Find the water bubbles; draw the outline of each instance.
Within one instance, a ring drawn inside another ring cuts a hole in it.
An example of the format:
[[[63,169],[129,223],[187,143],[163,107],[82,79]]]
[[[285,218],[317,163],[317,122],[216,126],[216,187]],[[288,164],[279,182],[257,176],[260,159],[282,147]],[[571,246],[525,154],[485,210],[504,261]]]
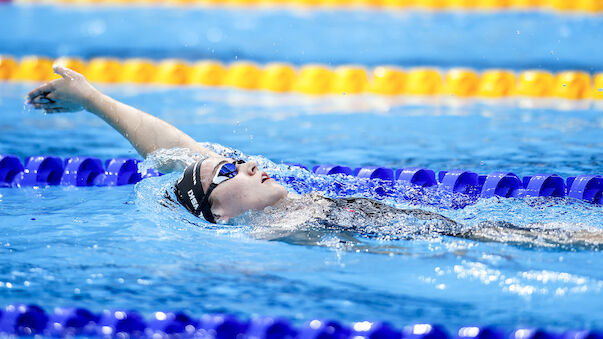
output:
[[[237,150],[216,144],[204,143],[203,146],[225,157],[257,162],[259,167],[284,186],[292,193],[286,203],[268,208],[260,212],[249,212],[229,222],[239,228],[226,225],[209,225],[202,220],[187,213],[177,204],[166,213],[165,205],[160,203],[178,176],[179,172],[137,185],[138,205],[151,212],[146,214],[158,223],[165,219],[172,226],[175,220],[182,220],[181,226],[192,224],[208,229],[229,230],[248,228],[247,234],[258,239],[276,239],[307,245],[324,246],[338,250],[353,251],[360,248],[357,239],[379,239],[383,241],[397,241],[401,239],[420,239],[433,241],[448,235],[472,239],[551,247],[577,246],[594,249],[603,244],[603,232],[597,226],[603,223],[603,215],[596,212],[596,207],[573,199],[541,198],[518,199],[497,197],[477,200],[476,195],[452,193],[434,187],[426,188],[406,185],[398,182],[369,180],[341,174],[335,175],[316,175],[302,168],[275,163],[262,156],[249,156]],[[192,162],[196,155],[175,149],[154,154],[142,164],[152,168],[156,163],[175,158],[184,164]],[[357,237],[353,241],[341,238],[342,231],[350,231]],[[340,207],[340,202],[350,197],[357,198],[350,200]],[[458,250],[452,247],[445,247],[450,252]],[[358,208],[361,213],[349,213]]]
[[[23,112],[31,113],[30,112],[32,111],[33,107],[33,105],[26,102],[23,105]]]
[[[175,148],[171,149],[160,149],[149,154],[144,161],[138,164],[138,172],[145,175],[149,169],[158,169],[165,172],[182,171],[189,165],[201,159],[208,158],[204,155],[185,148]]]
[[[147,286],[152,284],[152,282],[150,280],[146,279],[139,278],[138,280],[137,278],[137,282],[140,286],[141,285]]]

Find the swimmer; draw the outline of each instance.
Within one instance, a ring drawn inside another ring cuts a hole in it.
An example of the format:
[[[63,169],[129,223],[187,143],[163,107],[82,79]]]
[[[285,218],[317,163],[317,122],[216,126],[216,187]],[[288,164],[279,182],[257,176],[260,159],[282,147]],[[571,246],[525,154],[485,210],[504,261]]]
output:
[[[482,240],[501,241],[510,233],[518,233],[527,241],[535,239],[543,240],[545,244],[573,244],[572,239],[578,239],[578,245],[584,243],[599,246],[603,243],[602,231],[596,230],[582,236],[571,235],[560,239],[558,232],[546,231],[532,225],[522,228],[503,222],[482,222],[474,228],[461,227],[459,223],[436,213],[415,209],[398,209],[373,200],[362,198],[330,199],[315,193],[300,196],[290,192],[258,167],[257,162],[226,158],[203,146],[177,128],[158,118],[113,99],[96,89],[79,73],[61,66],[55,66],[54,71],[62,77],[42,85],[28,94],[27,103],[48,113],[75,112],[85,110],[101,118],[125,137],[143,158],[159,150],[181,148],[200,154],[202,158],[188,165],[173,188],[175,199],[191,213],[212,223],[226,223],[231,219],[250,211],[261,212],[256,218],[264,225],[294,229],[302,225],[355,232],[367,236],[386,234],[391,237],[406,238],[413,232],[405,229],[407,225],[420,225],[416,229],[423,232]],[[163,172],[171,171],[173,167],[167,164],[157,169]]]
[[[55,66],[54,71],[63,78],[51,81],[31,91],[27,97],[27,103],[48,113],[75,112],[85,110],[101,118],[125,137],[143,158],[158,150],[178,148],[187,149],[206,157],[190,165],[184,172],[182,177],[175,186],[177,198],[190,212],[213,223],[224,222],[249,210],[260,210],[283,201],[287,196],[287,190],[264,172],[260,170],[255,162],[247,162],[226,158],[204,147],[189,136],[170,124],[149,114],[117,101],[102,93],[91,85],[84,76],[70,69],[60,66]],[[166,166],[157,169],[163,172],[168,172],[172,169]]]

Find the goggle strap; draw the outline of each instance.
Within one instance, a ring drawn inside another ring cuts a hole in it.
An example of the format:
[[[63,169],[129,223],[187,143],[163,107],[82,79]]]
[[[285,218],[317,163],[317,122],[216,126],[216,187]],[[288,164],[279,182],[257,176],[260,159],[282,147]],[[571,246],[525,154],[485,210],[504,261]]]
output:
[[[215,188],[218,184],[211,183],[200,205],[201,212],[206,220],[212,223],[216,223],[216,222],[209,203],[209,197],[211,193]]]

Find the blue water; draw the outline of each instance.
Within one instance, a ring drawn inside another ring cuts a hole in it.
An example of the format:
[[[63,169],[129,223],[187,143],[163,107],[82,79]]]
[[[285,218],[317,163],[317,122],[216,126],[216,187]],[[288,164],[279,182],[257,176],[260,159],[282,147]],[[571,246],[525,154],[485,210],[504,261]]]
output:
[[[165,187],[176,178],[172,175],[143,181],[134,187],[90,188],[63,187],[7,189],[1,190],[1,226],[0,304],[15,302],[35,302],[49,308],[59,305],[83,305],[97,311],[109,307],[130,307],[148,313],[158,309],[183,309],[192,313],[227,312],[239,315],[262,314],[285,316],[300,322],[312,318],[330,318],[348,322],[363,320],[387,320],[398,326],[416,322],[438,322],[452,329],[463,325],[494,324],[506,327],[537,326],[553,329],[598,327],[601,322],[600,302],[603,291],[600,251],[592,249],[551,248],[475,241],[439,236],[410,240],[384,240],[353,236],[359,243],[343,243],[335,235],[323,234],[318,241],[301,244],[285,240],[269,241],[271,231],[243,226],[212,227],[180,211],[168,211],[158,203]],[[461,108],[422,106],[399,106],[379,115],[371,111],[350,112],[326,99],[309,100],[293,95],[278,105],[279,96],[223,90],[120,86],[104,88],[118,99],[151,112],[183,129],[197,139],[232,146],[248,154],[262,154],[275,162],[296,161],[311,165],[325,161],[350,165],[425,166],[437,169],[461,167],[484,173],[493,170],[511,170],[523,175],[550,171],[564,175],[602,172],[601,116],[591,110],[568,112],[472,106]],[[31,85],[2,84],[0,152],[18,154],[88,155],[100,157],[133,156],[131,145],[90,113],[46,115],[23,108],[22,99]],[[422,207],[471,225],[481,220],[505,220],[521,225],[539,221],[565,227],[602,227],[602,207],[565,199],[489,199],[459,211],[399,203],[399,207]]]
[[[206,9],[190,7],[52,6],[3,5],[0,10],[0,52],[15,55],[37,54],[52,56],[72,55],[87,58],[99,56],[167,58],[172,57],[194,60],[206,58],[228,61],[252,59],[259,62],[282,61],[298,64],[320,62],[329,64],[360,63],[367,65],[394,64],[404,66],[467,66],[477,68],[507,68],[514,69],[541,68],[553,70],[580,69],[592,72],[603,70],[603,51],[599,47],[603,41],[603,22],[599,16],[540,11],[528,12],[459,12],[341,10],[337,11],[320,10],[314,11],[256,9]]]
[[[60,187],[0,189],[0,305],[33,301],[49,310],[56,306],[75,305],[98,311],[107,308],[134,308],[146,314],[158,310],[185,310],[196,315],[209,312],[225,312],[247,317],[253,314],[284,316],[299,322],[313,318],[327,318],[341,321],[384,320],[398,326],[419,322],[437,322],[451,330],[466,325],[532,326],[558,330],[572,328],[601,328],[603,287],[602,256],[597,248],[541,246],[536,242],[505,243],[468,240],[427,233],[413,239],[387,240],[387,233],[374,239],[351,233],[347,239],[331,232],[283,232],[264,225],[210,226],[180,210],[169,210],[158,203],[165,189],[178,175],[174,174],[123,187]],[[546,13],[480,13],[372,12],[350,11],[339,12],[241,11],[162,8],[61,7],[4,5],[0,7],[0,53],[93,56],[97,55],[162,57],[274,60],[302,63],[309,62],[417,65],[523,68],[527,67],[601,69],[600,17]],[[217,89],[140,86],[103,86],[108,94],[175,124],[195,139],[233,147],[266,163],[297,162],[311,166],[326,162],[350,166],[373,165],[393,167],[421,166],[439,170],[461,168],[484,174],[502,170],[524,175],[551,172],[564,176],[603,173],[603,119],[600,110],[589,108],[559,110],[557,101],[542,109],[521,109],[514,103],[439,105],[435,102],[396,104],[375,96],[319,98]],[[0,154],[115,157],[137,157],[129,143],[99,119],[87,113],[47,115],[23,107],[23,98],[36,84],[0,83]],[[539,223],[564,230],[603,228],[603,207],[569,199],[500,199],[492,198],[458,210],[388,198],[385,203],[404,208],[422,208],[445,215],[468,227],[484,220],[505,220],[520,226]],[[354,178],[308,178],[354,184]],[[276,175],[284,168],[271,164],[267,170]]]

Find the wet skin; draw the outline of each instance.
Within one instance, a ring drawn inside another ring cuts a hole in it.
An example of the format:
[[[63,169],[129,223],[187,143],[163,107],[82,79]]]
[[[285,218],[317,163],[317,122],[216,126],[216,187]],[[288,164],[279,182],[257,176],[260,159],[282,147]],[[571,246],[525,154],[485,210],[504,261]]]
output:
[[[250,210],[262,210],[267,207],[277,204],[287,196],[287,189],[272,179],[264,172],[259,170],[257,163],[253,161],[237,165],[238,174],[234,178],[224,181],[215,188],[211,194],[210,199],[212,210],[217,220],[227,222],[229,218],[235,217]],[[230,161],[234,160],[218,157],[211,157],[202,162],[200,174],[204,191],[207,191],[215,174],[218,169],[218,165],[225,160]]]

